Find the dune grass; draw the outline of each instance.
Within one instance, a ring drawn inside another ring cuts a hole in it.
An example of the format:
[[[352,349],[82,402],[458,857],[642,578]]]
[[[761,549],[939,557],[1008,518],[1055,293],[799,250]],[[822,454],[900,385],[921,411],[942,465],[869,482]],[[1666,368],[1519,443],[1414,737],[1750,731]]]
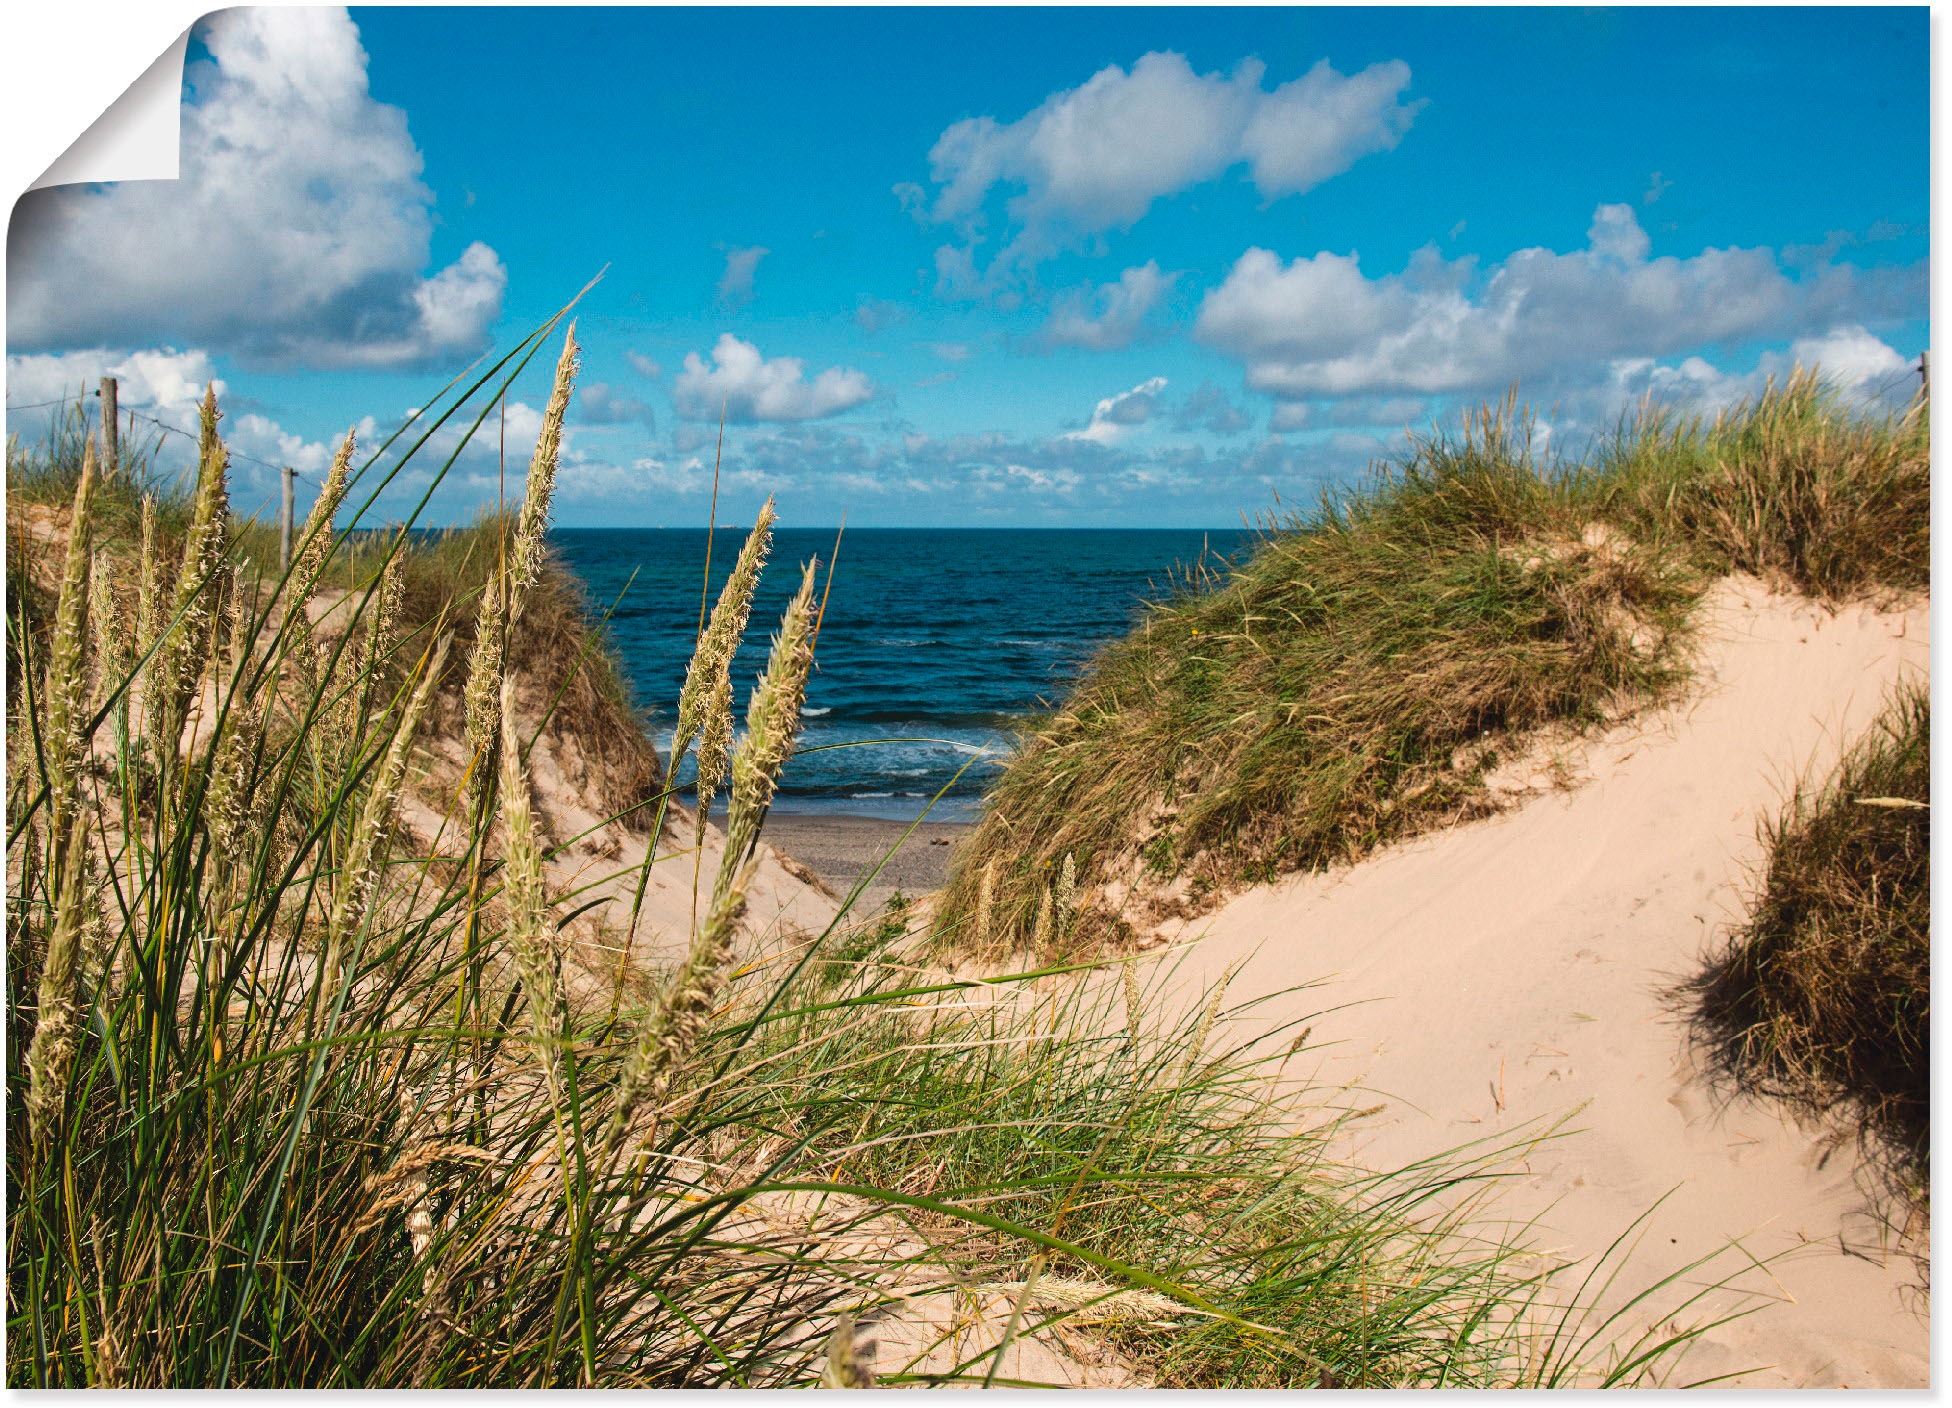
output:
[[[1922,684],[1901,687],[1870,729],[1850,745],[1831,778],[1807,782],[1765,830],[1767,858],[1751,913],[1697,982],[1701,1026],[1737,1081],[1863,1132],[1913,1199],[1928,1195],[1930,1163],[1930,700]]]
[[[1103,1036],[1094,1015],[998,999],[1051,973],[950,982],[816,940],[746,960],[735,946],[751,858],[811,664],[812,566],[783,621],[735,748],[717,673],[699,669],[700,740],[727,740],[728,845],[688,952],[655,989],[612,987],[567,963],[526,765],[538,728],[517,691],[570,696],[530,670],[577,604],[552,590],[544,547],[554,452],[545,433],[516,519],[431,538],[337,529],[333,514],[399,475],[441,422],[485,414],[560,319],[360,461],[314,512],[286,573],[267,569],[263,528],[231,518],[215,396],[207,399],[195,486],[173,497],[128,475],[9,455],[22,509],[69,494],[60,535],[10,538],[10,573],[52,558],[51,584],[13,595],[8,796],[8,1353],[14,1387],[762,1386],[860,1380],[842,1330],[922,1287],[1021,1282],[1023,1320],[983,1329],[992,1346],[1044,1319],[1052,1285],[1098,1306],[1143,1293],[1146,1321],[1170,1331],[1123,1345],[1141,1373],[1199,1384],[1632,1381],[1662,1372],[1688,1334],[1616,1347],[1531,1315],[1578,1305],[1436,1207],[1481,1165],[1419,1169],[1385,1186],[1336,1171],[1322,1132],[1291,1134],[1270,1118],[1268,1074],[1239,1052],[1205,1051],[1212,1023]],[[422,795],[460,839],[431,854],[400,823],[401,792],[432,787],[424,750],[437,734],[474,740],[468,773],[452,796]],[[978,1353],[927,1376],[982,1380],[998,1361]],[[572,329],[550,404],[558,422],[576,371]],[[343,630],[315,631],[310,609],[340,590]]]
[[[1496,806],[1488,781],[1543,728],[1584,729],[1670,696],[1688,680],[1690,613],[1717,576],[1739,570],[1830,599],[1928,586],[1929,426],[1923,403],[1896,417],[1850,408],[1814,374],[1802,373],[1712,420],[1643,410],[1581,464],[1542,453],[1513,399],[1468,417],[1458,432],[1417,439],[1403,460],[1277,524],[1223,577],[1149,608],[1129,636],[1104,648],[1056,712],[1033,725],[991,793],[983,824],[960,852],[943,907],[962,950],[1065,952],[1125,942],[1138,924],[1196,909],[1221,887],[1356,860],[1382,845]]]

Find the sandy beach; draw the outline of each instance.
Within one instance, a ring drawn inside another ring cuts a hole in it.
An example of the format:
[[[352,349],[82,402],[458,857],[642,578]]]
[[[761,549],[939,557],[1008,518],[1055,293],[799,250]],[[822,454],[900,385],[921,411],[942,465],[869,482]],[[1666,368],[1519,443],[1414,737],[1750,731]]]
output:
[[[911,900],[945,885],[955,842],[975,829],[972,823],[922,822],[911,827],[911,823],[858,816],[776,812],[767,817],[764,839],[813,871],[834,894],[844,897],[864,873],[881,866],[855,908],[863,916],[877,912],[897,891]]]

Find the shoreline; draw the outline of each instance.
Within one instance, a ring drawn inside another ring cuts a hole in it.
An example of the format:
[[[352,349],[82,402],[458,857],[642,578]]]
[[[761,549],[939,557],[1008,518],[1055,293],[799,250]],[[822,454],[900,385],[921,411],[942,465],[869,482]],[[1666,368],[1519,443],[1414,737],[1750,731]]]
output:
[[[853,913],[860,918],[876,914],[897,891],[909,900],[943,887],[957,842],[975,830],[974,821],[908,822],[843,813],[776,811],[768,815],[762,833],[763,839],[815,873],[837,896],[844,897],[863,875],[881,863],[880,871],[863,891]]]

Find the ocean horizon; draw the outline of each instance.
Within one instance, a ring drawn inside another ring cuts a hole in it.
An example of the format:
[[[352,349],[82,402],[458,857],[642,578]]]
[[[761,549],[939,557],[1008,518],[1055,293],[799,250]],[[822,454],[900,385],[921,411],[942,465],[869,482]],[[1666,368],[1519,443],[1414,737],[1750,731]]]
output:
[[[1248,529],[847,528],[835,552],[835,528],[779,528],[733,673],[739,718],[784,606],[799,583],[798,565],[818,556],[827,600],[797,753],[782,774],[777,810],[965,822],[979,816],[982,791],[1014,747],[1019,730],[1059,701],[1098,648],[1132,628],[1148,602],[1163,598],[1201,569],[1217,571],[1259,536]],[[606,620],[635,702],[647,712],[660,755],[668,748],[676,701],[697,632],[702,599],[709,610],[745,536],[745,527],[718,528],[712,544],[710,589],[703,590],[707,532],[704,528],[559,528],[551,542],[587,589],[592,612]]]

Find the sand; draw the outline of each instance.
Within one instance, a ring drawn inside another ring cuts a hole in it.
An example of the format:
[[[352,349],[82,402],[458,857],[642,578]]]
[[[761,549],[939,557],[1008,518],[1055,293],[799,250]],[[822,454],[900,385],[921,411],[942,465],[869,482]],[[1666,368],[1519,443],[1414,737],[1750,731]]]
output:
[[[851,911],[865,916],[876,914],[897,891],[909,899],[937,890],[946,884],[955,842],[975,829],[973,824],[928,822],[910,823],[847,815],[774,812],[769,815],[763,833],[766,840],[809,868],[837,895],[845,896],[863,875],[879,866]]]
[[[1734,579],[1705,604],[1704,685],[1684,704],[1617,729],[1576,753],[1574,787],[1533,796],[1502,815],[1398,847],[1349,869],[1252,888],[1201,919],[1167,926],[1159,937],[1193,946],[1176,957],[1185,996],[1237,965],[1228,1004],[1326,978],[1317,989],[1272,997],[1246,1020],[1269,1025],[1309,1017],[1312,1045],[1290,1061],[1287,1074],[1371,1089],[1384,1109],[1356,1125],[1351,1156],[1378,1170],[1569,1118],[1574,1134],[1534,1147],[1496,1204],[1540,1246],[1587,1265],[1664,1195],[1617,1284],[1633,1291],[1698,1257],[1734,1246],[1685,1279],[1691,1288],[1729,1276],[1758,1312],[1708,1333],[1682,1362],[1681,1381],[1739,1372],[1743,1386],[1927,1386],[1928,1314],[1918,1265],[1871,1209],[1855,1146],[1797,1126],[1776,1103],[1731,1097],[1696,1066],[1676,985],[1699,971],[1704,952],[1742,911],[1763,854],[1756,831],[1799,777],[1825,772],[1903,673],[1929,670],[1928,609],[1828,611]],[[1734,1289],[1714,1293],[1682,1318],[1698,1320],[1741,1300]]]

